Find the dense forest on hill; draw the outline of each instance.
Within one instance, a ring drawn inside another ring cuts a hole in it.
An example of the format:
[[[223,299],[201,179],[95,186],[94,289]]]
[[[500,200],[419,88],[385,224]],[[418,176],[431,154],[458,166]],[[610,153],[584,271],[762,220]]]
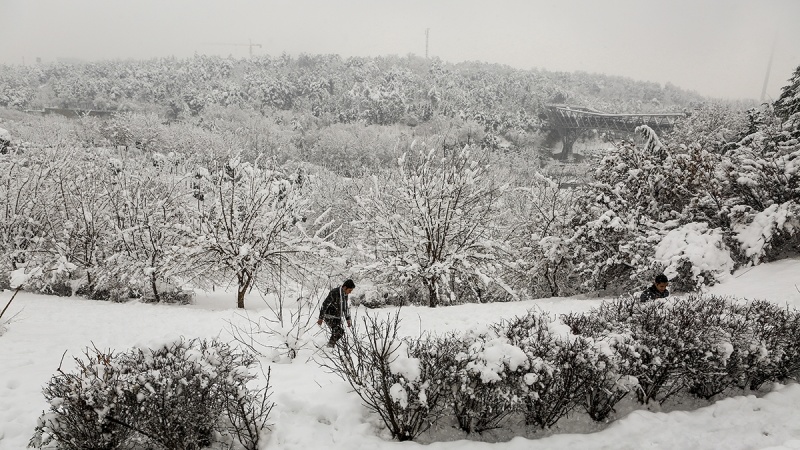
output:
[[[196,115],[209,106],[235,106],[249,108],[265,113],[272,109],[313,116],[329,122],[381,124],[427,121],[435,115],[468,117],[497,129],[533,126],[543,104],[550,102],[582,104],[611,112],[645,112],[659,110],[679,110],[704,100],[700,95],[674,86],[582,72],[570,73],[515,69],[507,66],[477,62],[453,64],[414,56],[362,57],[343,58],[337,55],[304,55],[294,58],[285,54],[277,57],[265,56],[243,59],[197,56],[187,59],[162,58],[145,61],[106,61],[70,64],[60,63],[29,66],[0,66],[0,106],[28,109],[51,107],[128,111],[156,108],[173,118]]]

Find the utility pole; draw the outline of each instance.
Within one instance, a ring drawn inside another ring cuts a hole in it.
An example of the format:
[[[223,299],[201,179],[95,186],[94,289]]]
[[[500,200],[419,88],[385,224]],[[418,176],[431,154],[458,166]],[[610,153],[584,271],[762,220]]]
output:
[[[429,55],[428,48],[429,50],[429,28],[426,28],[425,35],[426,39],[425,46],[425,58],[428,59]]]
[[[777,40],[777,33],[776,33],[772,46],[769,60],[764,82],[761,93],[760,102],[764,102],[766,96],[766,92],[767,88],[773,60],[775,48]]]

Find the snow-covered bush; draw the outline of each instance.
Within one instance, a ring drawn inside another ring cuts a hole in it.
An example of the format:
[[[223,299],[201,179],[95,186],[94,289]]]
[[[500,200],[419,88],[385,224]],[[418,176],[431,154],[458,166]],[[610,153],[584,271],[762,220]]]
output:
[[[304,146],[304,158],[345,177],[356,177],[390,167],[403,150],[402,147],[398,148],[398,141],[406,139],[401,128],[385,127],[365,127],[361,124],[346,124],[342,123],[332,125],[311,135],[316,137],[313,142]]]
[[[251,354],[238,351],[219,341],[181,340],[153,349],[136,348],[123,353],[106,352],[95,349],[85,351],[84,358],[75,358],[77,373],[67,373],[60,369],[43,390],[51,409],[41,416],[30,445],[41,449],[51,444],[63,449],[144,447],[163,449],[198,450],[219,442],[229,445],[240,445],[247,450],[256,450],[272,407],[269,397],[269,376],[263,389],[248,388],[246,384],[257,377],[249,371],[257,362]]]
[[[60,449],[79,449],[83,448],[110,449],[119,448],[134,436],[134,431],[127,425],[130,420],[127,416],[136,410],[127,405],[123,394],[117,390],[121,375],[122,368],[117,364],[111,364],[118,356],[111,351],[105,352],[95,349],[86,349],[84,359],[75,358],[77,373],[64,373],[59,365],[58,373],[48,382],[43,391],[45,398],[50,405],[49,412],[43,413],[38,422],[35,433],[29,444],[30,447],[44,448],[53,443]]]
[[[401,441],[412,440],[431,427],[443,414],[443,408],[450,386],[446,383],[447,375],[455,369],[446,363],[455,360],[456,347],[449,345],[441,345],[437,338],[401,339],[398,335],[399,317],[396,313],[394,317],[380,318],[368,315],[363,318],[363,330],[359,333],[354,326],[352,335],[346,334],[342,342],[335,347],[336,355],[321,364],[348,382],[368,409],[379,416],[393,437]]]
[[[800,253],[800,201],[791,200],[781,204],[773,204],[762,211],[757,212],[746,206],[735,207],[732,212],[732,226],[735,240],[740,244],[740,248],[747,262],[757,264],[773,260],[786,255],[791,252]]]
[[[602,289],[612,286],[618,289],[632,289],[631,280],[642,280],[655,265],[662,265],[673,276],[674,286],[682,290],[691,290],[716,282],[719,276],[744,263],[758,263],[800,251],[797,204],[800,197],[800,147],[795,124],[784,130],[770,109],[728,120],[716,109],[702,126],[714,137],[692,139],[692,134],[679,130],[662,143],[646,126],[636,129],[645,141],[643,145],[624,143],[603,159],[595,174],[595,181],[580,195],[574,224],[578,231],[568,243],[578,264],[576,270],[587,288]]]
[[[579,361],[584,370],[582,376],[586,381],[586,395],[581,404],[583,408],[592,419],[599,422],[607,420],[610,414],[615,411],[614,407],[630,393],[638,389],[638,379],[632,375],[633,368],[637,367],[640,356],[635,349],[635,342],[630,334],[618,333],[608,333],[597,339],[587,338],[591,350],[583,353],[584,359]]]
[[[787,85],[782,88],[781,95],[775,103],[775,113],[785,120],[789,119],[793,116],[800,112],[800,66],[798,66],[793,73],[788,85]]]
[[[732,272],[735,264],[731,256],[730,250],[724,241],[723,231],[719,228],[709,229],[708,224],[694,222],[670,230],[655,247],[654,259],[664,268],[663,272],[669,279],[673,281],[672,288],[679,291],[692,291],[703,285],[713,285],[724,276]]]
[[[798,312],[763,301],[755,301],[743,306],[734,299],[712,296],[691,295],[665,302],[640,303],[635,298],[624,298],[604,303],[586,314],[573,313],[562,316],[562,320],[574,332],[592,340],[604,350],[600,354],[612,358],[601,365],[613,368],[608,374],[610,380],[622,380],[626,387],[638,385],[636,392],[640,402],[658,401],[662,403],[679,392],[685,391],[702,398],[709,399],[733,387],[756,389],[767,381],[778,381],[797,376],[800,369],[800,346],[792,336],[797,336],[800,321]],[[587,373],[590,378],[598,374]],[[614,391],[609,388],[604,395]]]
[[[8,284],[10,272],[25,267],[25,263],[30,260],[30,254],[35,252],[43,235],[46,222],[45,213],[40,207],[43,197],[49,196],[45,188],[46,170],[39,159],[34,157],[22,158],[11,156],[0,161],[0,271],[4,279],[3,283]]]
[[[635,386],[639,402],[646,403],[656,400],[662,403],[674,395],[686,389],[692,380],[709,371],[724,371],[730,345],[725,345],[720,336],[722,332],[713,320],[719,313],[709,308],[698,307],[699,300],[693,297],[689,300],[678,300],[672,303],[662,302],[639,303],[635,298],[623,298],[608,302],[582,316],[574,314],[564,316],[564,321],[574,331],[592,340],[604,342],[600,347],[608,359],[602,365],[611,364],[614,370],[607,378],[615,387],[620,380],[624,389]],[[595,374],[595,386],[599,380]]]
[[[732,105],[719,102],[705,102],[696,107],[682,120],[678,121],[673,129],[664,137],[665,141],[675,146],[684,145],[691,143],[710,152],[718,154],[723,152],[740,139],[747,125],[747,115]]]
[[[469,334],[462,337],[450,336],[446,339],[459,349],[454,362],[447,362],[455,368],[447,382],[452,385],[452,396],[450,400],[459,428],[469,434],[475,432],[479,433],[500,427],[504,419],[518,410],[522,403],[518,387],[519,381],[528,368],[528,358],[521,349],[509,343],[507,338],[499,336],[493,332],[483,334]]]
[[[141,292],[145,301],[172,303],[188,303],[191,299],[191,294],[182,290],[182,284],[191,282],[196,286],[205,286],[201,278],[206,271],[200,264],[200,250],[193,246],[193,231],[189,224],[189,205],[193,199],[187,175],[173,175],[169,167],[155,166],[143,158],[112,161],[117,168],[111,181],[107,186],[109,215],[113,218],[103,261],[95,270],[96,278],[94,290],[112,290],[124,287]]]
[[[627,325],[636,343],[636,352],[642,356],[639,366],[633,369],[641,388],[637,393],[639,401],[644,404],[654,401],[661,403],[686,389],[698,363],[707,366],[709,370],[724,370],[728,346],[721,346],[716,336],[717,329],[709,324],[707,315],[701,314],[694,310],[691,299],[678,299],[673,302],[646,302],[630,318]]]
[[[738,143],[739,147],[727,154],[727,160],[720,168],[720,176],[726,185],[729,202],[735,205],[747,206],[761,212],[773,204],[780,204],[797,199],[800,194],[800,146],[796,138],[781,143],[783,131],[768,128],[749,135]]]
[[[568,327],[558,326],[546,312],[531,310],[525,315],[495,325],[498,334],[508,339],[508,343],[522,350],[528,359],[527,366],[518,380],[518,391],[522,401],[526,424],[548,429],[580,404],[585,395],[588,381],[584,375],[585,363],[590,360],[586,355],[594,351],[588,340],[571,335]]]
[[[681,195],[684,190],[680,180],[675,179],[671,170],[674,160],[669,152],[654,136],[649,128],[644,127],[640,130],[647,138],[645,147],[641,148],[631,143],[624,142],[602,160],[594,175],[595,179],[576,200],[576,214],[573,224],[577,229],[569,244],[575,253],[576,271],[583,279],[585,288],[599,289],[630,290],[650,267],[654,250],[653,243],[659,241],[663,233],[661,223],[677,219],[684,200]]]
[[[716,347],[712,356],[708,353],[691,364],[686,375],[690,393],[708,399],[734,386],[750,389],[758,389],[765,381],[782,381],[800,375],[800,345],[794,337],[800,329],[800,313],[765,301],[754,301],[744,305],[732,299],[712,296],[690,297],[692,308],[702,318],[707,330],[707,341]],[[718,362],[716,356],[722,357]]]
[[[750,365],[746,366],[746,387],[757,390],[765,381],[783,381],[790,378],[800,376],[800,342],[797,338],[800,334],[800,312],[763,300],[758,300],[750,303],[744,313],[745,319],[750,327],[754,343],[748,348],[752,355]]]
[[[65,271],[73,279],[81,275],[85,276],[87,284],[94,285],[96,268],[100,265],[109,249],[108,242],[112,225],[108,208],[109,200],[109,188],[119,168],[107,152],[100,150],[91,151],[74,148],[62,151],[58,155],[46,153],[42,157],[56,158],[61,161],[48,175],[49,197],[39,199],[48,224],[41,236],[42,242],[35,255],[30,258],[29,267],[42,267],[44,273],[56,265],[66,266]]]
[[[700,398],[709,399],[738,384],[741,371],[747,370],[746,364],[754,343],[747,328],[747,324],[738,313],[738,306],[729,299],[722,297],[689,295],[684,302],[674,306],[680,311],[676,315],[691,314],[697,318],[693,321],[697,334],[704,343],[705,351],[685,363],[685,369],[679,374],[685,381],[688,392]]]
[[[604,301],[597,307],[586,313],[570,313],[561,316],[561,321],[571,329],[572,333],[593,338],[597,338],[616,331],[620,330],[620,324],[624,324],[637,311],[640,306],[638,299],[632,296],[621,297],[613,301]]]

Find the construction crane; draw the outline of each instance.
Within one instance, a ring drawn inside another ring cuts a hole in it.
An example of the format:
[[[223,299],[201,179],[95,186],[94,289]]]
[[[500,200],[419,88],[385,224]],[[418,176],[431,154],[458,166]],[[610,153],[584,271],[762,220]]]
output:
[[[262,48],[261,44],[254,43],[250,39],[248,44],[236,43],[204,43],[204,45],[210,45],[233,46],[245,46],[249,47],[249,54],[252,59],[253,53],[253,48],[255,47]]]

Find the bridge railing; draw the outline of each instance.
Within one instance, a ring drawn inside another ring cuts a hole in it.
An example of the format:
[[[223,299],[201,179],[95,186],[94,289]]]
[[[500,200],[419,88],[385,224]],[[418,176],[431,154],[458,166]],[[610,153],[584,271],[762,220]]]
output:
[[[583,128],[590,129],[604,129],[626,131],[633,131],[637,126],[646,125],[655,129],[672,128],[678,120],[684,118],[686,114],[680,113],[636,114],[611,114],[592,111],[583,108],[577,109],[561,106],[548,106],[547,115],[551,125],[556,128],[577,129]]]

